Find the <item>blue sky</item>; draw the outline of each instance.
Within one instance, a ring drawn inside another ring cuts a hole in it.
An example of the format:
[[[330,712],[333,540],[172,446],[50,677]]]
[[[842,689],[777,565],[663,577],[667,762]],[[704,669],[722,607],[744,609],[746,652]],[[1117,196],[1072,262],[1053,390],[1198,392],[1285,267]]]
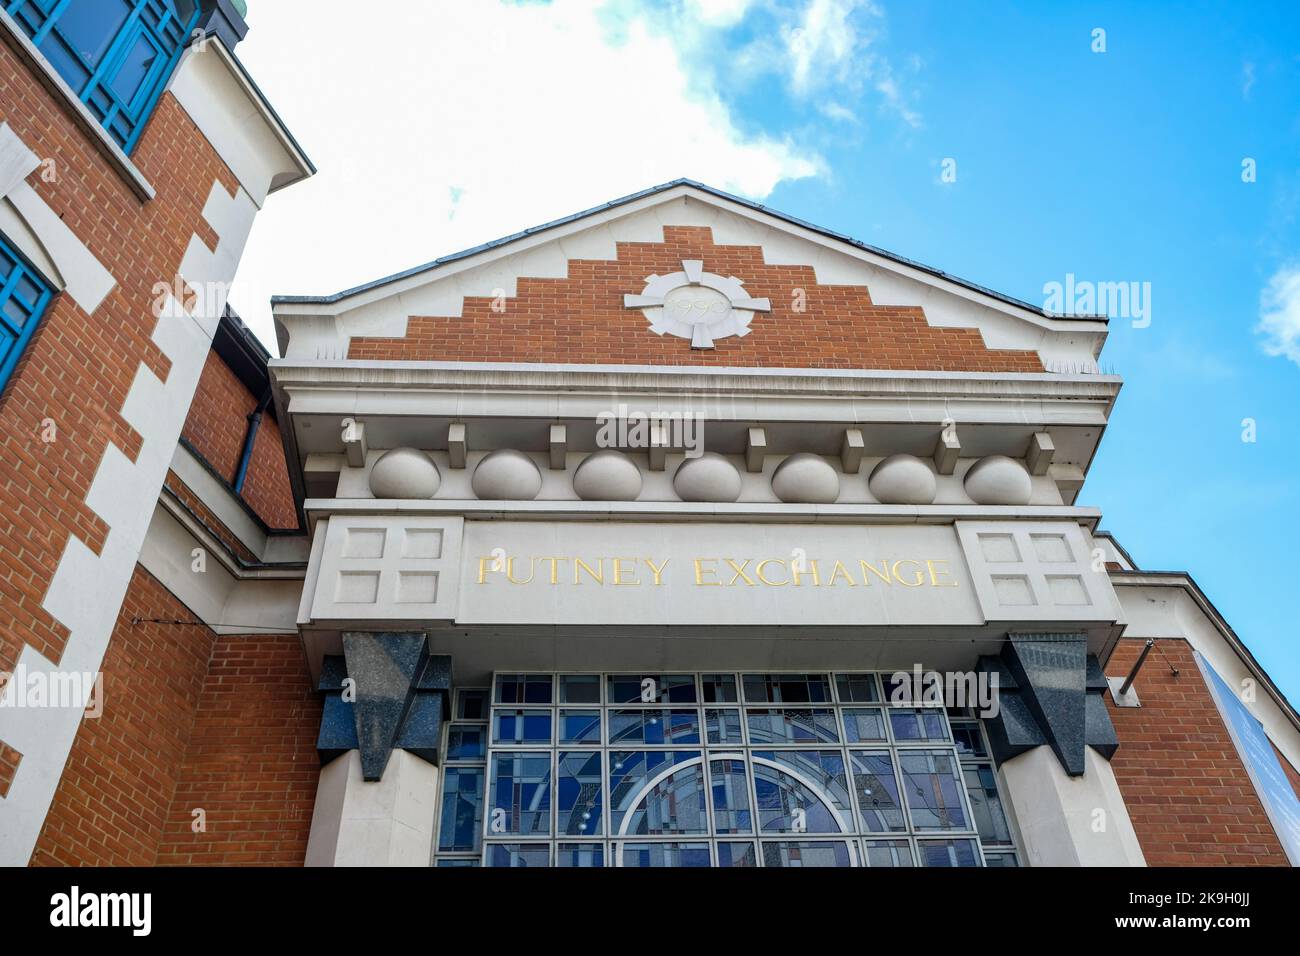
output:
[[[670,3],[384,3],[361,23],[343,0],[254,2],[240,54],[322,171],[315,180],[274,197],[254,231],[233,302],[269,343],[268,293],[328,293],[681,175],[698,179],[1032,302],[1043,302],[1045,283],[1078,280],[1150,283],[1150,324],[1114,317],[1102,362],[1127,380],[1080,502],[1102,507],[1104,523],[1144,569],[1188,570],[1292,701],[1300,704],[1296,577],[1300,492],[1300,10],[1297,4],[855,2],[851,0],[682,0]],[[1244,159],[1254,159],[1255,182],[1242,182]],[[1243,441],[1243,418],[1255,422],[1255,442]],[[1105,52],[1093,52],[1097,28],[1105,30]]]

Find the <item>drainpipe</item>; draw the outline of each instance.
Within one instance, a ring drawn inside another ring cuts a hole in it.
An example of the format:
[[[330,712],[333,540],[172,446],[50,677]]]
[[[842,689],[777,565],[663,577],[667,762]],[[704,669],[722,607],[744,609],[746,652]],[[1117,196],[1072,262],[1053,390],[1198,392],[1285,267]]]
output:
[[[248,426],[239,464],[233,484],[234,492],[239,495],[245,482],[254,446],[255,440],[263,414],[268,407],[272,398],[271,391],[268,387],[255,410],[247,416]]]

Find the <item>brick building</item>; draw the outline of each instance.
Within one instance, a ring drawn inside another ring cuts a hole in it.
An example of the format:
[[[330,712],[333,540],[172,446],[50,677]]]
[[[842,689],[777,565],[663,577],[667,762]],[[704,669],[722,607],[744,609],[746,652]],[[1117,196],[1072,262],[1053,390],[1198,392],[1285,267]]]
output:
[[[0,165],[6,349],[0,419],[8,469],[0,486],[0,669],[11,675],[0,699],[0,862],[42,864],[941,866],[1295,864],[1300,847],[1300,718],[1187,574],[1141,571],[1080,497],[1121,383],[1098,369],[1105,319],[1058,316],[690,181],[673,182],[331,297],[277,297],[275,359],[213,292],[232,277],[250,222],[268,193],[309,175],[312,168],[231,52],[244,28],[233,5],[138,0],[122,22],[75,17],[80,5],[5,1]],[[115,79],[144,33],[163,56],[132,92]]]

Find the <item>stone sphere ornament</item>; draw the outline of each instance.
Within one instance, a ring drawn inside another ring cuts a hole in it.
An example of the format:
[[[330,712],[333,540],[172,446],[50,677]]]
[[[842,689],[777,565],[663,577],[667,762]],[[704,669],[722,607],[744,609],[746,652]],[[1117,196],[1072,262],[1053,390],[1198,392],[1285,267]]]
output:
[[[964,486],[967,494],[975,503],[985,505],[1023,505],[1029,502],[1032,489],[1032,483],[1027,471],[1021,463],[1005,455],[993,455],[981,459],[968,470],[964,479]]]
[[[529,456],[517,450],[501,449],[490,453],[480,460],[471,479],[471,485],[476,497],[485,500],[533,500],[541,490],[542,476],[539,468]]]
[[[706,452],[699,457],[685,459],[675,472],[673,479],[674,490],[683,501],[694,502],[734,502],[739,498],[742,486],[741,477],[735,465],[719,454],[712,452]]]
[[[868,487],[872,495],[882,504],[924,505],[932,504],[937,494],[937,479],[931,467],[918,457],[907,454],[895,454],[884,459],[877,464],[868,477]]]
[[[838,499],[840,491],[840,481],[838,473],[822,456],[804,452],[791,455],[782,461],[774,471],[771,481],[772,491],[784,503],[832,504]]]
[[[580,463],[574,473],[572,483],[574,491],[582,500],[595,501],[634,501],[641,493],[643,481],[640,469],[625,453],[615,449],[602,449],[591,454]]]
[[[370,490],[376,499],[429,499],[435,496],[441,484],[440,471],[431,457],[421,450],[409,447],[398,447],[384,453],[373,465],[368,480]]]

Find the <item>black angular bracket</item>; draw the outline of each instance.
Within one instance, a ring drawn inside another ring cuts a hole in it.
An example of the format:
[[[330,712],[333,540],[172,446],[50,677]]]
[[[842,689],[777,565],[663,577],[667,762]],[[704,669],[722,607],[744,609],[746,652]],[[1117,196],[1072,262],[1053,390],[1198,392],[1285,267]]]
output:
[[[325,696],[318,750],[322,765],[351,749],[360,750],[363,780],[380,781],[393,748],[405,749],[436,765],[443,721],[450,717],[451,657],[428,655],[426,635],[420,632],[343,632],[343,655],[324,658],[319,688]]]
[[[1084,634],[1011,634],[999,657],[981,657],[980,670],[999,675],[999,713],[984,723],[998,764],[1040,745],[1050,746],[1069,776],[1082,776],[1085,769],[1085,747],[1090,746],[1109,761],[1118,748],[1118,740],[1104,703],[1106,681],[1096,657],[1088,653]]]

